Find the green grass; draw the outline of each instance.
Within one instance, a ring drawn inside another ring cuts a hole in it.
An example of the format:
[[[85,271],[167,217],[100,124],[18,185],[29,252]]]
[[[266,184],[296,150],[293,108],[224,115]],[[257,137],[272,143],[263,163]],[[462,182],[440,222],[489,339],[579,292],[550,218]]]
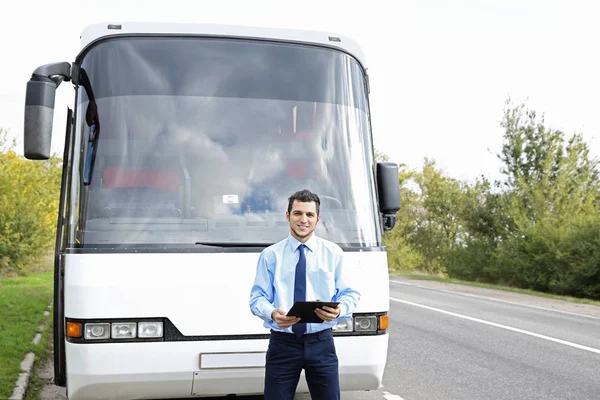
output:
[[[412,272],[391,272],[391,274],[416,279],[449,283],[499,290],[516,293],[529,295],[577,303],[594,305],[600,307],[600,301],[582,298],[578,298],[567,296],[563,296],[530,290],[495,284],[470,281],[467,281],[451,278],[421,274]]]
[[[48,326],[51,316],[43,317],[44,311],[50,311],[47,306],[52,302],[53,284],[53,274],[48,272],[23,277],[0,279],[0,399],[9,398],[20,373],[20,363],[28,352],[33,351],[36,355],[43,352],[47,346],[47,340],[42,339],[39,344],[34,345],[32,341],[40,325]],[[48,335],[47,326],[43,334]]]

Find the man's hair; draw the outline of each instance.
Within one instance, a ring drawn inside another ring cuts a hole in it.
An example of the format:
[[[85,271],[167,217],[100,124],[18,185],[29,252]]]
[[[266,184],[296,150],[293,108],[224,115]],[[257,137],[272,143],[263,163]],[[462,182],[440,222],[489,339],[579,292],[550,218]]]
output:
[[[294,201],[305,202],[315,202],[317,215],[319,215],[320,205],[320,199],[317,194],[313,193],[306,189],[298,191],[291,195],[288,200],[289,201],[288,206],[288,213],[291,213]]]

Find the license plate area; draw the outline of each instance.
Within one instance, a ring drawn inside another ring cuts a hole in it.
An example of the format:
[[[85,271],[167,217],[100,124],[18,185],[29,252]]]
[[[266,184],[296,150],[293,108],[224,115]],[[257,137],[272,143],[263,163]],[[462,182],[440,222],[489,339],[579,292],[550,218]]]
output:
[[[199,357],[199,366],[201,370],[226,369],[253,368],[264,368],[266,360],[266,352],[222,352],[218,353],[201,353]]]

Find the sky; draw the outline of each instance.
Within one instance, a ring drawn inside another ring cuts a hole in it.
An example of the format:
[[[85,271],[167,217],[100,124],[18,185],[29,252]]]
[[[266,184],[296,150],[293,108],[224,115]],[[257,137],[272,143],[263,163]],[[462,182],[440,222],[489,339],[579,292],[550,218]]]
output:
[[[24,100],[26,83],[37,66],[53,62],[74,60],[80,48],[79,36],[86,25],[99,22],[193,22],[323,30],[351,37],[363,48],[370,77],[372,122],[375,147],[387,155],[391,161],[420,169],[425,158],[433,159],[446,174],[454,178],[472,182],[482,174],[492,181],[501,178],[497,154],[501,149],[503,132],[500,125],[506,101],[510,98],[514,105],[523,103],[545,117],[546,125],[570,135],[580,132],[590,145],[593,158],[600,156],[600,54],[598,50],[600,2],[593,0],[402,0],[394,2],[341,0],[265,1],[224,0],[214,1],[189,0],[51,1],[32,0],[25,2],[1,2],[0,10],[0,126],[18,141],[17,152],[22,153]],[[59,86],[55,108],[52,150],[62,154],[66,110],[73,102],[74,94],[71,83]]]

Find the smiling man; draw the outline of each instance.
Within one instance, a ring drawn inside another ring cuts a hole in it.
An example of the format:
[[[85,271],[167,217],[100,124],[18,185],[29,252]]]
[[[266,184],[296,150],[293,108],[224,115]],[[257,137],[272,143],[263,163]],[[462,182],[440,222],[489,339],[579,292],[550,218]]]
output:
[[[286,217],[289,222],[290,231],[287,238],[263,250],[258,260],[256,276],[250,297],[250,308],[253,314],[263,319],[265,327],[272,329],[266,359],[266,368],[264,392],[265,400],[293,400],[302,369],[304,369],[312,400],[334,400],[340,398],[338,361],[331,329],[338,321],[351,318],[361,295],[349,285],[343,271],[343,251],[337,244],[315,236],[314,231],[320,220],[320,198],[306,189],[293,194],[289,199]],[[324,307],[315,311],[324,323],[302,323],[298,318],[285,315],[295,302],[315,300],[340,302],[337,308]]]

